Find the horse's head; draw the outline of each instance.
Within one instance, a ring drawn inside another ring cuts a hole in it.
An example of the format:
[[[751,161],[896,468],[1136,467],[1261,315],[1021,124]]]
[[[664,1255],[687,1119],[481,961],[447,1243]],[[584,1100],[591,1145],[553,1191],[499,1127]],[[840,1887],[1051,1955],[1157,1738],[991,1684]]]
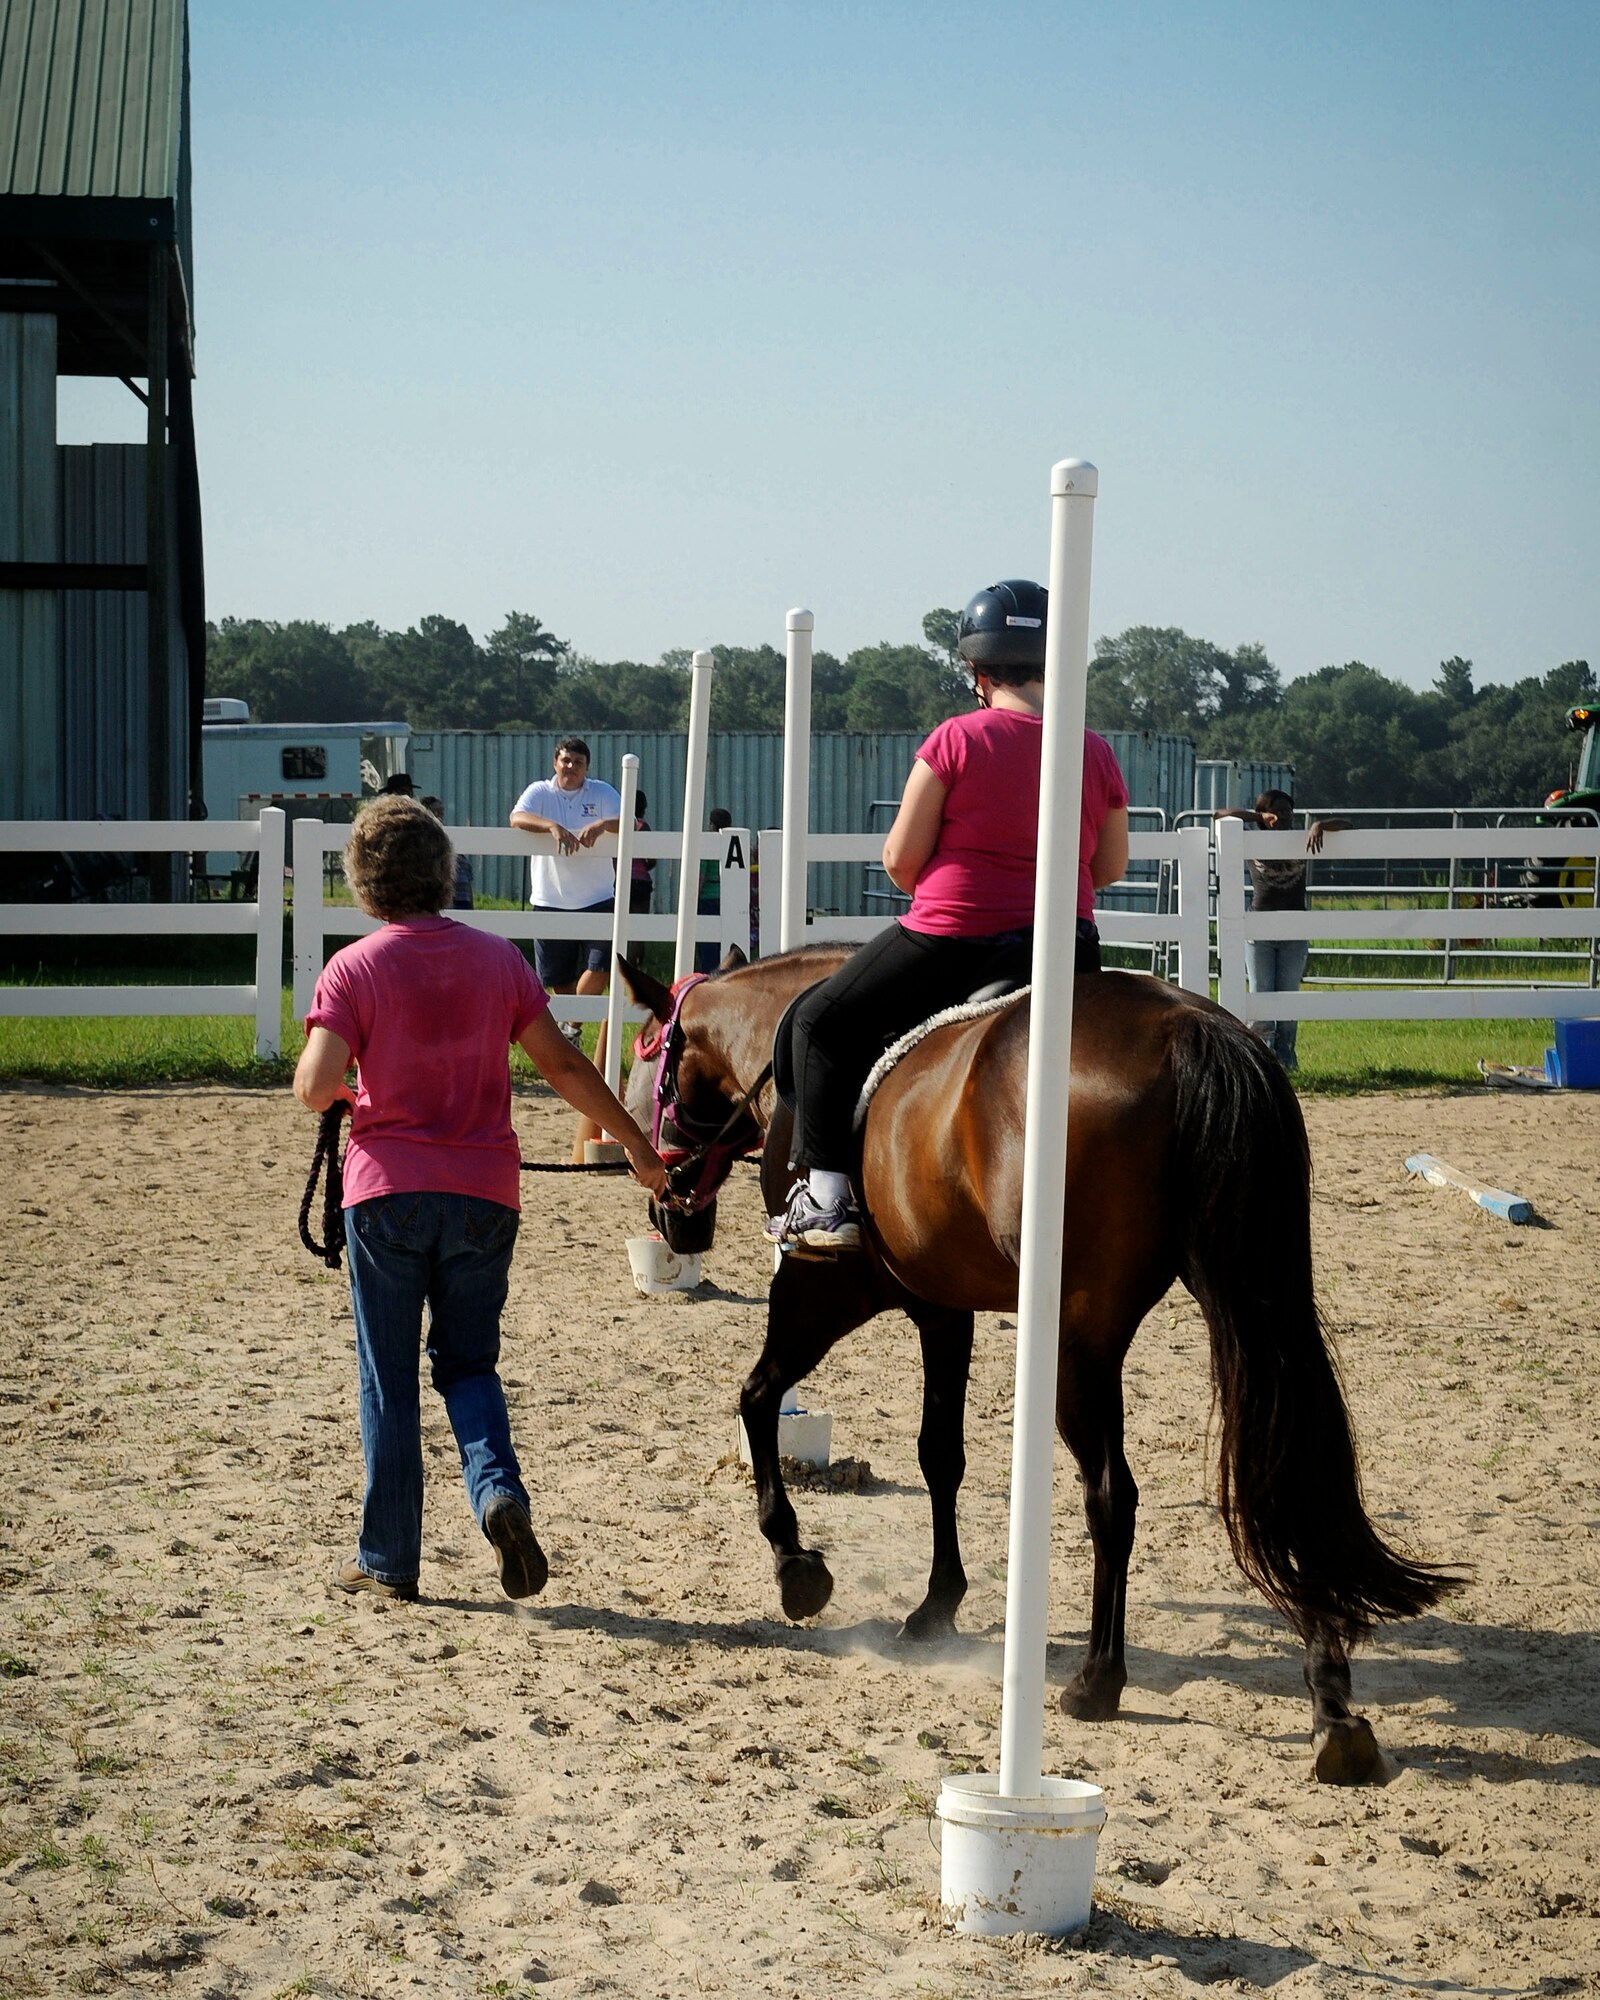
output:
[[[704,1251],[714,1242],[717,1195],[737,1159],[759,1142],[759,1125],[741,1101],[745,1088],[728,1061],[715,1007],[702,997],[711,981],[694,977],[669,988],[620,956],[617,965],[631,997],[652,1016],[638,1035],[626,1096],[627,1108],[667,1161],[675,1200],[663,1205],[649,1199],[650,1220],[673,1251],[683,1254]],[[717,970],[725,972],[747,961],[735,946]]]

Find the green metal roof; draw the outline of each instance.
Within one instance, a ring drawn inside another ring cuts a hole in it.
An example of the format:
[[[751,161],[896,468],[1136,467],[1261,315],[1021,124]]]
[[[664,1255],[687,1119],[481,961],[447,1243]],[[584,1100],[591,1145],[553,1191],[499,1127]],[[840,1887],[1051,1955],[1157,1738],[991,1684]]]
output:
[[[185,98],[185,0],[0,0],[0,196],[92,198],[178,204]]]

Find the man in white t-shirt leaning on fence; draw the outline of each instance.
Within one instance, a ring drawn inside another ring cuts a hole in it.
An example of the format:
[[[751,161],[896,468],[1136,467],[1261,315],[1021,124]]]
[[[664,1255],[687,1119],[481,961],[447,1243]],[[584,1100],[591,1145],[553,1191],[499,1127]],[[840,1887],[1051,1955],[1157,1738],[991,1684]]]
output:
[[[589,777],[590,751],[584,739],[572,735],[556,746],[552,778],[529,784],[510,815],[510,826],[531,834],[549,836],[552,844],[539,843],[530,857],[530,905],[534,910],[609,913],[613,905],[613,861],[595,850],[598,840],[619,830],[621,797],[611,785]],[[590,995],[606,991],[610,925],[606,937],[591,942],[567,938],[535,941],[535,969],[542,984],[550,993]]]

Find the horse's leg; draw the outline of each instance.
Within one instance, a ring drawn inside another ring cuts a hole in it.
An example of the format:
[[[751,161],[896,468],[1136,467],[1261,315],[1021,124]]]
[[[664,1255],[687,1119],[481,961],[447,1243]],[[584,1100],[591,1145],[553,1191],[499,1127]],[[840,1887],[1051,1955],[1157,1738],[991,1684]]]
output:
[[[1078,1463],[1083,1482],[1085,1511],[1094,1554],[1094,1577],[1089,1638],[1082,1665],[1060,1694],[1061,1710],[1079,1720],[1105,1720],[1116,1714],[1127,1678],[1124,1654],[1127,1573],[1133,1543],[1138,1491],[1123,1449],[1124,1414],[1120,1363],[1128,1341],[1106,1342],[1080,1327],[1064,1330],[1057,1388],[1057,1425]]]
[[[1369,1723],[1351,1710],[1351,1677],[1348,1655],[1342,1642],[1325,1628],[1314,1631],[1306,1643],[1303,1672],[1313,1703],[1312,1738],[1314,1757],[1313,1774],[1320,1783],[1359,1784],[1380,1780],[1387,1775],[1384,1760]]]
[[[974,1330],[973,1313],[935,1308],[918,1303],[912,1310],[921,1341],[924,1380],[922,1421],[918,1441],[919,1462],[930,1495],[933,1535],[932,1560],[925,1599],[904,1621],[902,1638],[925,1641],[954,1634],[954,1614],[967,1592],[967,1579],[961,1562],[957,1525],[957,1497],[965,1473],[964,1418]]]
[[[796,1621],[817,1614],[831,1598],[834,1581],[820,1552],[800,1545],[797,1519],[781,1478],[777,1443],[779,1410],[784,1392],[811,1372],[838,1339],[885,1308],[875,1265],[862,1254],[831,1261],[784,1256],[770,1288],[766,1337],[762,1354],[740,1392],[740,1410],[751,1454],[760,1530],[771,1545],[785,1615]]]

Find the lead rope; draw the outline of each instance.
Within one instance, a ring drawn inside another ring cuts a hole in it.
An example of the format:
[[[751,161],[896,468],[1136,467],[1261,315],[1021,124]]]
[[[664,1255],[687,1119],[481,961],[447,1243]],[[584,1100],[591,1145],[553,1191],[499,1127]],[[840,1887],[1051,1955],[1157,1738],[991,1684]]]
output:
[[[343,1186],[340,1126],[350,1107],[341,1099],[321,1115],[313,1161],[299,1210],[298,1223],[300,1239],[308,1251],[330,1269],[339,1270],[346,1241],[343,1207]],[[534,1163],[519,1161],[521,1173],[628,1173],[627,1162],[573,1163]],[[318,1183],[326,1170],[322,1210],[323,1243],[318,1243],[311,1234],[310,1217],[315,1202]]]
[[[343,1211],[343,1191],[340,1124],[351,1108],[342,1098],[328,1107],[321,1115],[314,1158],[300,1207],[298,1222],[300,1238],[309,1252],[332,1270],[339,1270],[346,1239]],[[326,1168],[323,1208],[323,1244],[318,1244],[311,1235],[309,1221],[319,1178]]]

